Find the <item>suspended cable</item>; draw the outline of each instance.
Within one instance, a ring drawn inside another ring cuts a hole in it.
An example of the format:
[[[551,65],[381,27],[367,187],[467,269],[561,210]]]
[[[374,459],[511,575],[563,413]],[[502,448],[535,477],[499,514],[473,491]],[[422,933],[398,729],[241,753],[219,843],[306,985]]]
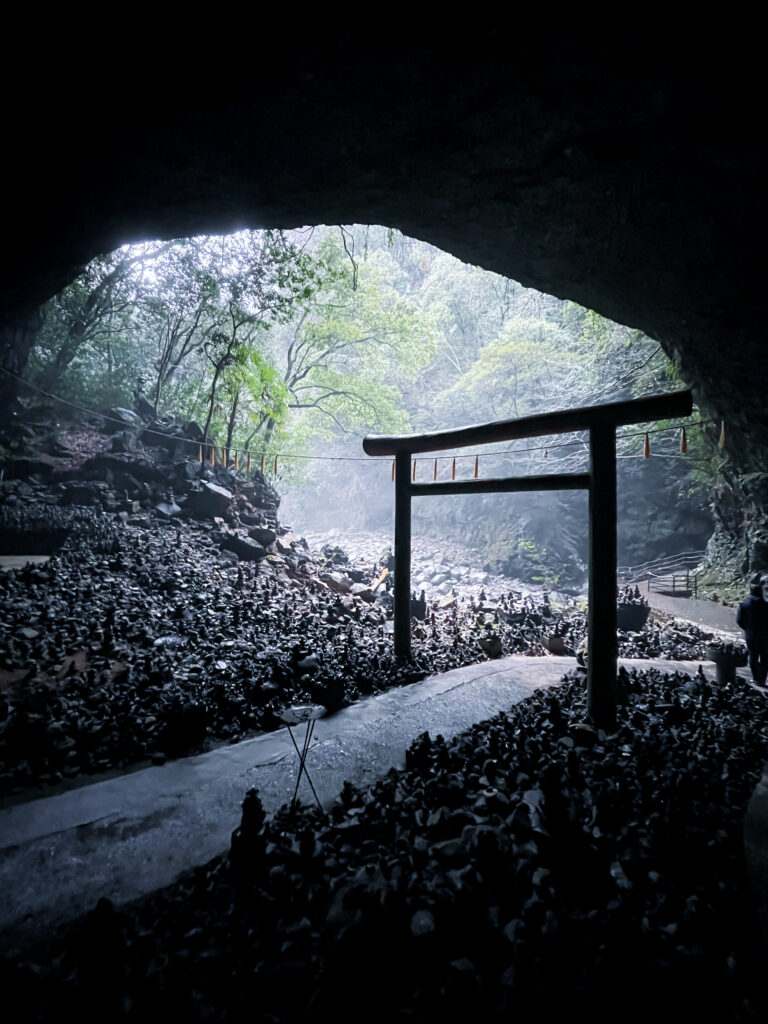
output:
[[[588,441],[581,439],[498,451],[441,455],[434,458],[433,479],[436,479],[437,463],[440,459],[452,460],[452,474],[451,479],[455,479],[457,459],[475,459],[475,476],[479,471],[478,459],[510,455],[514,456],[543,451],[545,459],[549,457],[549,452],[564,448],[580,447],[586,449]],[[86,414],[125,427],[124,421],[55,395],[26,380],[8,369],[0,366],[0,372],[18,381],[26,387],[50,399]],[[167,440],[171,438],[181,444],[187,443],[198,446],[197,462],[203,461],[203,447],[210,448],[209,464],[215,466],[214,445],[207,443],[203,446],[195,439],[186,438],[143,426],[142,433]],[[378,464],[368,456],[330,456],[311,454],[279,452],[279,457],[285,459],[316,461],[355,461],[372,465]],[[643,457],[648,459],[650,452],[649,435],[682,428],[675,426],[666,426],[624,433],[616,435],[617,441],[641,437],[645,440]],[[226,450],[222,448],[221,463],[227,465],[227,453],[233,453],[237,469],[239,464],[238,454],[246,454],[246,469],[251,470],[251,448],[233,448]],[[699,427],[703,433],[705,426],[717,423],[712,419],[692,421],[688,426]],[[687,437],[683,425],[680,446],[680,454],[687,454]],[[718,444],[721,448],[725,446],[725,421],[722,420]],[[260,454],[261,471],[264,475],[266,451],[257,450],[254,454]],[[415,474],[415,462],[432,460],[432,455],[422,457],[414,456],[412,473]],[[277,475],[277,454],[274,463],[274,475]],[[617,454],[619,458],[637,457]],[[670,453],[663,457],[672,457]],[[649,454],[645,454],[646,447]]]

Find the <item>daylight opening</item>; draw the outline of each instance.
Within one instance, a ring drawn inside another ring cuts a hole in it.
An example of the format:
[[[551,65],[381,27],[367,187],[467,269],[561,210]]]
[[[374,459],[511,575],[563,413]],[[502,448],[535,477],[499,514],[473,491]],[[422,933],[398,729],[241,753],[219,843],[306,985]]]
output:
[[[77,443],[113,452],[160,446],[177,458],[261,473],[264,487],[276,489],[263,525],[273,527],[279,495],[281,520],[318,545],[345,543],[352,553],[375,561],[391,535],[392,501],[386,467],[372,466],[359,449],[364,434],[424,431],[671,391],[685,384],[657,342],[572,303],[539,293],[385,227],[355,226],[266,231],[130,245],[92,261],[80,278],[49,302],[25,376],[23,418],[33,430],[36,418],[110,412],[97,431]],[[474,501],[437,499],[415,510],[414,532],[429,545],[454,545],[449,561],[428,555],[416,583],[430,596],[444,597],[459,582],[490,573],[579,596],[586,582],[585,496],[577,494],[527,494],[511,498],[490,494]],[[619,435],[618,560],[626,570],[702,553],[712,531],[707,492],[714,446],[707,432],[689,429],[683,454],[678,429],[626,430]],[[544,443],[523,442],[415,460],[417,480],[584,470],[587,439],[565,435]],[[147,480],[138,501],[150,500]]]

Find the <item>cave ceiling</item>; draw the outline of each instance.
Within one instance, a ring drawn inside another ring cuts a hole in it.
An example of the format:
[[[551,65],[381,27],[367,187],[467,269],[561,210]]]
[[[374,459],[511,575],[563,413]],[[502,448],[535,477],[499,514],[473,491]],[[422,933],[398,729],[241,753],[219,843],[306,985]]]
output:
[[[766,316],[761,260],[765,231],[765,160],[761,67],[748,27],[715,25],[671,34],[642,18],[633,32],[572,10],[546,25],[526,23],[518,13],[423,33],[389,19],[390,7],[344,25],[253,35],[245,57],[239,44],[202,55],[138,39],[129,64],[109,45],[95,63],[53,47],[36,68],[37,89],[24,91],[16,77],[7,119],[5,268],[0,283],[0,324],[13,325],[70,280],[91,257],[128,241],[228,231],[235,228],[335,223],[378,223],[392,226],[478,264],[646,331],[676,357],[706,410],[730,423],[729,440],[755,466],[768,442],[763,383],[768,380],[762,331]]]

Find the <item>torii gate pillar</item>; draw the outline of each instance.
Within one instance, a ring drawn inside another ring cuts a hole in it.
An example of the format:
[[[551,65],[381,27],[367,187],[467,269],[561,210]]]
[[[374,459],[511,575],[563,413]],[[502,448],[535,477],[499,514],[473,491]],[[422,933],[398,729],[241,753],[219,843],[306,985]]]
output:
[[[616,470],[616,428],[613,422],[598,421],[589,426],[589,461],[589,548],[587,689],[589,718],[598,725],[609,729],[615,722],[615,687],[618,649],[617,638],[617,513]]]

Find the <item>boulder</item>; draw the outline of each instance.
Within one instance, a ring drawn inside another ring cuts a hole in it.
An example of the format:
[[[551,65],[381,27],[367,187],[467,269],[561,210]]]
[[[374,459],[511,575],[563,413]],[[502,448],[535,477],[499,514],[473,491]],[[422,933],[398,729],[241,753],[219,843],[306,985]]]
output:
[[[182,510],[181,507],[174,502],[160,502],[155,507],[155,511],[159,513],[162,518],[170,519],[181,514]]]
[[[266,548],[274,544],[277,538],[275,531],[263,526],[255,525],[248,528],[248,535]]]
[[[190,484],[201,479],[201,469],[200,464],[195,460],[182,460],[175,463],[172,470],[175,485],[181,490],[186,490]]]
[[[202,429],[195,421],[187,421],[181,428],[180,433],[185,437],[199,443],[202,443],[204,436]]]
[[[138,414],[131,410],[120,407],[113,407],[103,411],[103,416],[105,417],[104,432],[108,434],[112,434],[127,428],[142,430],[144,426],[142,419]]]
[[[37,457],[13,457],[5,459],[2,463],[3,474],[5,479],[26,479],[32,476],[37,476],[43,479],[49,479],[57,465],[56,459],[43,454]]]
[[[152,423],[150,426],[145,428],[141,435],[142,444],[147,447],[164,449],[169,452],[174,453],[180,445],[189,447],[189,441],[165,430],[159,429],[158,423]]]
[[[320,574],[319,579],[327,585],[334,592],[340,594],[345,594],[349,593],[351,589],[351,585],[348,579],[342,574],[338,572],[324,572]]]
[[[347,565],[350,560],[348,556],[340,547],[327,544],[322,547],[322,553],[326,561],[338,565]]]
[[[113,434],[110,450],[115,453],[121,453],[125,454],[133,452],[137,449],[139,442],[139,431],[128,429],[118,431]]]
[[[497,634],[492,634],[486,637],[478,637],[478,643],[482,650],[491,658],[500,658],[503,652],[501,639]]]
[[[228,531],[216,530],[211,533],[211,537],[225,550],[232,552],[242,561],[259,561],[265,558],[267,553],[264,547],[256,541],[248,537]]]
[[[375,593],[370,589],[370,587],[362,583],[354,583],[349,590],[351,594],[358,597],[367,603],[372,603],[375,601],[376,597]]]
[[[188,498],[187,509],[194,518],[205,519],[220,515],[227,511],[233,500],[232,492],[225,488],[207,481],[202,481],[200,488],[196,490],[191,490]]]
[[[300,539],[296,534],[291,531],[287,531],[277,538],[276,541],[278,550],[283,553],[288,553],[293,551],[295,545],[299,545],[304,538]]]
[[[106,484],[99,481],[69,481],[62,485],[60,503],[66,505],[92,506],[101,502],[107,495],[108,488]]]
[[[167,482],[167,469],[156,466],[151,462],[139,457],[123,455],[114,453],[101,453],[86,461],[79,470],[71,470],[68,476],[93,480],[106,479],[110,473],[117,483],[121,476],[129,477],[145,482]]]

